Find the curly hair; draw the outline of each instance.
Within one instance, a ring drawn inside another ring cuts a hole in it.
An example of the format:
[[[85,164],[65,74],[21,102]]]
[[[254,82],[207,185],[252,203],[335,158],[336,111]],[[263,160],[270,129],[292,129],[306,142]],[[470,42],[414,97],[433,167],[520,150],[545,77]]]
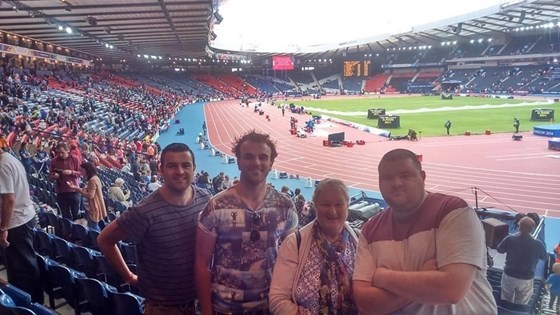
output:
[[[232,154],[233,152],[238,160],[239,160],[241,156],[241,151],[240,149],[242,144],[246,142],[263,143],[270,147],[271,151],[271,162],[273,162],[278,155],[275,142],[271,140],[270,136],[267,134],[260,133],[255,130],[251,130],[247,132],[247,133],[240,137],[236,137],[233,143]]]

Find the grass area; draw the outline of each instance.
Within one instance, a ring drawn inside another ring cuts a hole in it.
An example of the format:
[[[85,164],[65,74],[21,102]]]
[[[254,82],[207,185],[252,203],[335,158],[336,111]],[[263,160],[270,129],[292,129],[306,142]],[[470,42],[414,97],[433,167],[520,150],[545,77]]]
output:
[[[377,127],[377,120],[367,119],[367,109],[372,108],[385,108],[387,112],[403,110],[434,109],[438,111],[424,112],[409,112],[397,113],[400,117],[400,129],[391,129],[392,135],[407,134],[408,129],[413,129],[417,131],[422,131],[422,136],[439,136],[447,134],[444,125],[448,119],[452,121],[451,134],[462,134],[466,131],[476,134],[484,133],[489,128],[493,133],[500,132],[513,132],[513,118],[517,117],[520,121],[520,131],[531,131],[533,126],[546,124],[550,122],[530,121],[532,109],[537,108],[553,108],[558,115],[560,108],[559,104],[543,104],[539,102],[525,100],[469,97],[461,97],[455,96],[453,100],[441,100],[439,96],[410,96],[412,97],[342,99],[334,100],[294,101],[295,104],[314,108],[313,113],[323,113],[329,116],[369,126]],[[484,105],[523,104],[528,103],[531,104],[515,107],[484,108]],[[451,109],[468,106],[473,108],[455,110]]]

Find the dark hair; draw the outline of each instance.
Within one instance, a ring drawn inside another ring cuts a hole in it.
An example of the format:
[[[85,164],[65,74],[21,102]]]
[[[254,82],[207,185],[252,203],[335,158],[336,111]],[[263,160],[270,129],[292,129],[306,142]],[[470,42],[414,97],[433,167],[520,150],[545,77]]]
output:
[[[255,130],[251,130],[239,138],[235,138],[233,145],[232,151],[235,155],[238,160],[241,156],[241,150],[240,152],[241,145],[245,142],[263,143],[270,147],[271,151],[271,162],[273,162],[278,155],[275,142],[271,140],[269,135],[267,134],[260,133]]]
[[[88,179],[88,180],[97,175],[97,171],[95,166],[93,163],[89,162],[83,162],[81,165],[81,166],[85,171],[86,178]]]
[[[160,164],[163,168],[165,155],[169,152],[179,153],[180,152],[189,152],[192,158],[193,165],[194,167],[196,165],[195,160],[195,156],[191,149],[190,149],[188,145],[181,143],[172,143],[168,145],[162,150],[160,157]]]
[[[294,192],[295,195],[299,195],[301,193],[301,189],[300,188],[296,188]]]
[[[411,151],[406,149],[399,148],[390,151],[385,154],[382,158],[379,163],[378,169],[381,167],[382,163],[387,162],[391,162],[409,159],[413,162],[414,166],[420,171],[422,170],[421,162],[419,161],[418,157],[415,153]]]
[[[61,149],[61,148],[65,150],[65,151],[69,151],[68,148],[67,144],[63,142],[59,142],[55,147],[55,150]]]

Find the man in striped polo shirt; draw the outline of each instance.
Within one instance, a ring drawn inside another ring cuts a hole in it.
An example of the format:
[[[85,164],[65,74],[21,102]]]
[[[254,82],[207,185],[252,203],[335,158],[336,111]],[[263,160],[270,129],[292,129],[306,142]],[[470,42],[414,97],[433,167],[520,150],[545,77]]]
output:
[[[140,295],[146,298],[144,314],[153,315],[195,315],[194,303],[196,296],[194,285],[194,266],[195,233],[197,216],[207,203],[211,197],[208,191],[192,186],[195,167],[195,156],[187,145],[173,142],[162,151],[160,163],[160,172],[164,180],[163,185],[135,206],[131,207],[102,231],[98,238],[98,245],[109,262],[125,281],[139,288]],[[136,244],[137,254],[137,275],[130,271],[116,245],[122,239],[131,240]]]
[[[486,251],[483,227],[474,210],[458,197],[427,192],[424,183],[426,176],[416,155],[409,150],[395,149],[384,155],[379,164],[379,188],[389,207],[369,220],[363,227],[359,243],[353,278],[354,295],[361,314],[383,314],[387,313],[406,314],[496,314],[497,308],[490,285],[486,278]]]

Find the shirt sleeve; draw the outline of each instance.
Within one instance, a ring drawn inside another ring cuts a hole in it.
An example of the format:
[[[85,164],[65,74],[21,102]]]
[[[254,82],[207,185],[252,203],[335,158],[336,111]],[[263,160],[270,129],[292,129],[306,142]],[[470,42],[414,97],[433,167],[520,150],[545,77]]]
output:
[[[507,236],[498,244],[497,249],[498,253],[504,254],[503,253],[507,252],[509,239],[510,239],[509,236]]]
[[[0,168],[0,194],[14,194],[15,192],[12,178],[13,179],[14,178],[12,169],[6,166]],[[8,153],[3,153],[6,154],[10,154]]]
[[[128,236],[129,239],[136,243],[140,242],[143,238],[149,227],[149,220],[144,213],[135,207],[131,207],[126,210],[117,219],[120,228],[124,230]]]
[[[436,232],[436,260],[439,267],[455,263],[462,263],[474,265],[480,269],[486,268],[485,254],[486,256],[485,235],[481,222],[478,218],[474,210],[468,207],[452,210],[441,222],[439,227]]]
[[[374,272],[376,267],[374,260],[374,254],[369,245],[367,240],[364,235],[364,233],[360,233],[358,244],[357,252],[354,269],[353,280],[358,280],[363,281],[372,282]]]
[[[215,200],[210,200],[205,207],[203,211],[201,211],[198,217],[198,226],[202,231],[215,237],[217,237],[216,228],[218,224],[218,220],[214,206]]]

